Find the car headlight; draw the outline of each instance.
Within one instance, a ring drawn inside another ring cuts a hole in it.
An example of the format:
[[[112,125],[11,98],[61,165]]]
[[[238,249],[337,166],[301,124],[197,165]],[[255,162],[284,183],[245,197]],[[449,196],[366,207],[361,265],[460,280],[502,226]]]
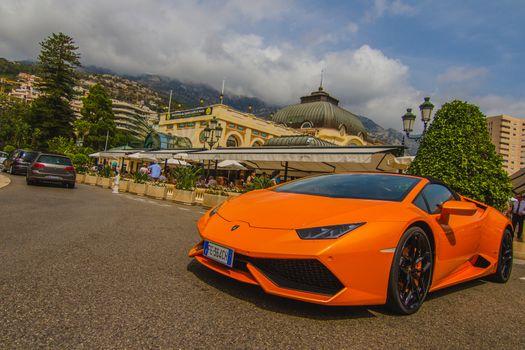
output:
[[[341,225],[318,227],[314,228],[298,229],[296,231],[301,239],[309,240],[318,239],[335,239],[340,237],[349,232],[354,230],[359,227],[366,223],[362,222],[361,223],[345,224]]]

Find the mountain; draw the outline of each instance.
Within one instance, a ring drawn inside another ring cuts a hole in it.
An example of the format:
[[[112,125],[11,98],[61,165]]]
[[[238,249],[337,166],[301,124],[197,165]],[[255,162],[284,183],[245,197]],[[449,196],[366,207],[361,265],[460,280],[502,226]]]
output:
[[[142,75],[138,76],[127,76],[126,78],[130,79],[147,86],[154,90],[169,95],[171,89],[172,93],[172,99],[179,101],[183,107],[191,108],[200,104],[200,99],[203,98],[205,104],[210,104],[219,103],[219,99],[220,91],[203,84],[182,82],[178,80],[156,75]],[[269,104],[257,98],[234,95],[229,94],[225,94],[223,102],[228,105],[240,111],[248,111],[248,107],[251,105],[253,109],[252,112],[259,117],[267,118],[271,112],[273,112],[281,107]],[[176,108],[172,102],[172,109]]]
[[[372,120],[364,116],[358,116],[368,133],[369,137],[373,139],[377,140],[384,144],[389,145],[401,145],[403,138],[403,133],[394,129],[390,128],[386,129],[377,124]],[[419,144],[414,140],[409,139],[405,139],[405,144],[408,148],[405,152],[406,155],[416,155]]]

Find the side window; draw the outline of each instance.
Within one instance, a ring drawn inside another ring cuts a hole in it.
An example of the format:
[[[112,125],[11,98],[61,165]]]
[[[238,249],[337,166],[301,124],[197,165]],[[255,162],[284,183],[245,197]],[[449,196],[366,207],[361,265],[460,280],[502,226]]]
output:
[[[426,212],[429,212],[429,210],[422,193],[418,193],[420,194],[414,199],[413,204],[422,210]]]
[[[442,185],[438,184],[429,184],[421,192],[425,197],[427,201],[429,208],[429,214],[436,214],[440,213],[441,209],[440,205],[451,199],[455,199],[453,193],[449,189]]]

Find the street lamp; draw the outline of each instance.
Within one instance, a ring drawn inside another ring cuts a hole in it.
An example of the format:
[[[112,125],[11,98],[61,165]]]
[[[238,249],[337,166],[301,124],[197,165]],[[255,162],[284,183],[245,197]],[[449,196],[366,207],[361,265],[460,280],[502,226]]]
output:
[[[425,97],[423,103],[419,107],[421,114],[421,119],[424,125],[423,127],[423,131],[421,135],[409,135],[413,132],[413,128],[416,117],[416,115],[412,113],[412,109],[407,107],[407,112],[401,117],[403,124],[403,130],[405,133],[402,140],[402,146],[405,146],[405,138],[415,140],[419,143],[427,130],[427,127],[431,120],[431,116],[434,105],[430,101],[430,97]]]
[[[222,135],[223,129],[219,123],[215,116],[206,124],[206,126],[203,132],[203,143],[209,145],[210,150],[212,149],[214,145],[218,143]]]
[[[215,116],[206,124],[205,130],[204,128],[203,133],[203,143],[204,145],[208,144],[210,151],[216,143],[218,147],[219,141],[222,135],[223,129],[219,123]],[[210,163],[208,160],[208,166],[207,173],[206,177],[208,177],[210,172]],[[217,171],[217,161],[215,161],[215,175]]]

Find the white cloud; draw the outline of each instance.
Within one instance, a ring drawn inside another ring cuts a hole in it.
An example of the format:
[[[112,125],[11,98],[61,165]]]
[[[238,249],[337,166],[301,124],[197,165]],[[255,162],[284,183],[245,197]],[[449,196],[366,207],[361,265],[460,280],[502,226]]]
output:
[[[488,116],[492,116],[504,114],[519,118],[525,118],[525,100],[517,100],[513,98],[508,97],[491,95],[475,97],[471,101],[480,106],[481,111]]]
[[[455,66],[457,67],[451,67],[437,77],[438,82],[452,82],[457,83],[470,81],[485,77],[488,73],[488,71],[485,67],[477,68],[461,67]]]

